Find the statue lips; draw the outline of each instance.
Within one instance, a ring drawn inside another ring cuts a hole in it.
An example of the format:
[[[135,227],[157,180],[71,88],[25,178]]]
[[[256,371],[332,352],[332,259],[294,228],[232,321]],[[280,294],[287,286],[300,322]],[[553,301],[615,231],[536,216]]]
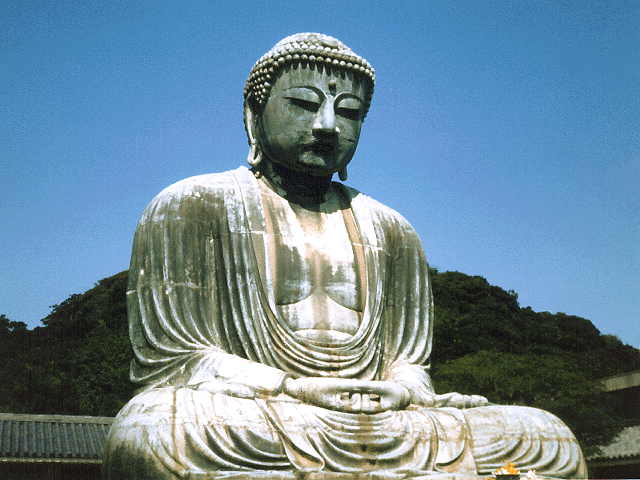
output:
[[[315,154],[322,157],[329,157],[334,158],[337,153],[337,141],[312,141],[308,146],[308,150],[312,151]]]

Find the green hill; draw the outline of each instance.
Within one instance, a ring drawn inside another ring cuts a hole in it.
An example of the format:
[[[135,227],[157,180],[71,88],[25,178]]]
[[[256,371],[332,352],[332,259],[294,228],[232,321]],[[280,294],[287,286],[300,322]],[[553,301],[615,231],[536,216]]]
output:
[[[565,421],[585,446],[602,444],[616,432],[618,420],[613,413],[613,405],[603,400],[600,378],[640,369],[640,352],[611,335],[602,335],[589,320],[561,313],[538,312],[519,306],[516,293],[489,284],[486,279],[457,272],[441,272],[431,269],[436,314],[432,374],[438,393],[455,392],[485,395],[492,403],[536,406],[553,412]],[[100,281],[86,293],[73,295],[58,305],[42,320],[43,326],[29,331],[24,323],[11,321],[4,315],[0,315],[0,359],[5,367],[0,372],[0,412],[114,416],[133,394],[133,388],[128,379],[128,370],[132,352],[128,337],[125,293],[127,281],[127,270]]]

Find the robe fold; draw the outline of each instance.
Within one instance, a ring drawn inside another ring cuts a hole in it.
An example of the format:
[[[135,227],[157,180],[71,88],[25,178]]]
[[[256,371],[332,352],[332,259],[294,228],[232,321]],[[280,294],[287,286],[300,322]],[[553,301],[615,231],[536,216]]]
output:
[[[177,478],[210,472],[254,471],[325,472],[397,472],[408,476],[436,472],[462,472],[486,474],[510,461],[552,477],[586,477],[585,463],[575,438],[561,421],[547,412],[523,407],[485,407],[466,410],[423,407],[420,403],[434,393],[428,373],[433,324],[433,304],[427,266],[420,241],[412,227],[399,214],[352,189],[334,184],[350,206],[344,220],[357,230],[358,247],[364,252],[364,284],[366,299],[360,327],[351,338],[329,344],[297,337],[277,311],[271,276],[270,242],[258,180],[245,167],[231,172],[194,177],[174,184],[155,198],[143,214],[135,234],[127,296],[131,337],[134,353],[130,377],[142,388],[118,415],[109,434],[103,466],[104,478]],[[412,393],[412,404],[405,410],[370,415],[335,412],[296,401],[280,393],[286,377],[332,377],[399,382]]]

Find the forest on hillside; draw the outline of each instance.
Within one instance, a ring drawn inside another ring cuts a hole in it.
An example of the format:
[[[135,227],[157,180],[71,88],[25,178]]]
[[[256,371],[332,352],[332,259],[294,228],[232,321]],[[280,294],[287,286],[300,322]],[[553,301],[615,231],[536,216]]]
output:
[[[620,419],[616,417],[614,405],[604,400],[600,378],[640,369],[640,351],[622,342],[614,335],[602,335],[590,320],[562,313],[537,312],[519,306],[517,294],[489,284],[483,277],[430,269],[435,306],[434,342],[432,360],[432,375],[437,393],[454,392],[485,395],[492,403],[540,407],[557,415],[573,430],[588,454],[591,447],[605,443],[619,430]],[[0,412],[112,416],[134,395],[134,387],[129,381],[129,364],[132,354],[128,333],[126,302],[127,270],[99,281],[92,289],[82,294],[75,294],[55,306],[39,327],[29,331],[24,323],[12,321],[0,314]]]

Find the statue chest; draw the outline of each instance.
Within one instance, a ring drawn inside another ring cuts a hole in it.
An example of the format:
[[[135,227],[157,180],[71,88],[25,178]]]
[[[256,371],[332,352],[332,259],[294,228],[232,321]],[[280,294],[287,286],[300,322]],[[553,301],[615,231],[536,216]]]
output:
[[[363,288],[364,266],[364,255],[356,233],[344,216],[352,213],[342,205],[337,195],[331,195],[326,203],[308,208],[290,203],[272,192],[263,191],[263,201],[265,212],[267,245],[271,271],[271,277],[276,305],[282,317],[292,330],[302,337],[317,340],[344,340],[350,338],[359,328],[365,301]]]

